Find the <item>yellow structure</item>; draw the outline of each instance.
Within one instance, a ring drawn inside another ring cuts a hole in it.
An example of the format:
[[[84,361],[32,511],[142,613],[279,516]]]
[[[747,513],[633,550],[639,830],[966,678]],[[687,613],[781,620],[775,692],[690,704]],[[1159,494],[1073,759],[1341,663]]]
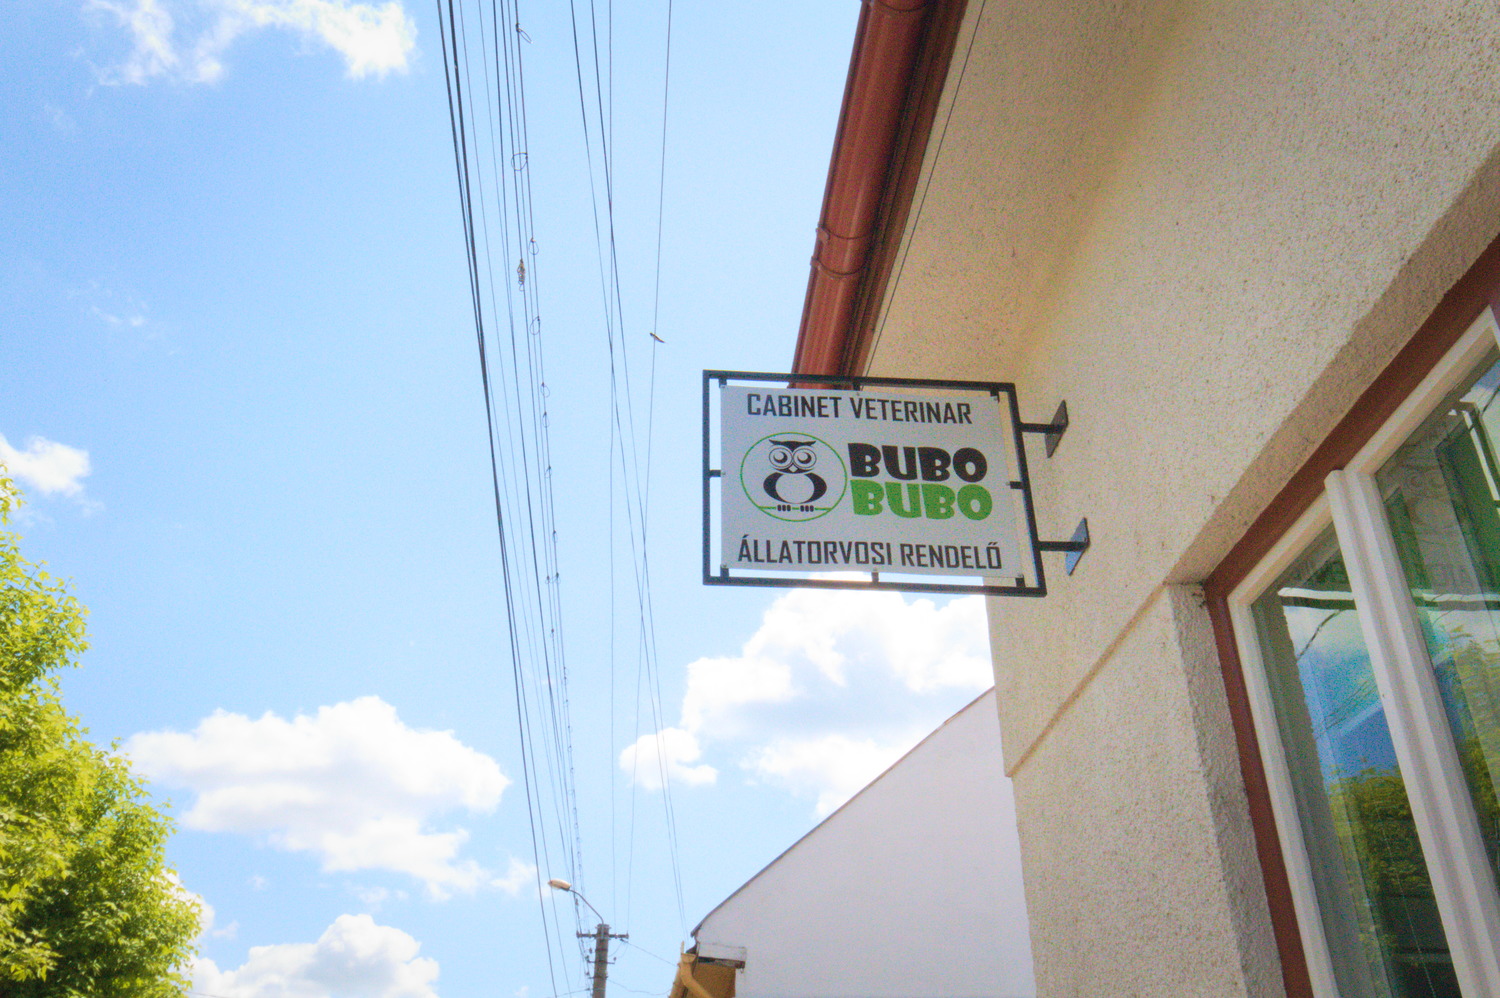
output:
[[[731,962],[699,957],[695,951],[689,951],[682,954],[667,998],[735,998],[735,965]]]

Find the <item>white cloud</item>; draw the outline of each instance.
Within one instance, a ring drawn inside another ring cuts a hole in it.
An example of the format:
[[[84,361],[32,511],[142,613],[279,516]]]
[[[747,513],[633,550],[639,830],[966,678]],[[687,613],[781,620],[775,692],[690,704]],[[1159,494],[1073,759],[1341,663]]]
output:
[[[661,789],[664,773],[668,779],[691,786],[714,784],[717,778],[717,769],[708,765],[689,765],[700,759],[701,751],[697,738],[685,729],[668,727],[656,733],[642,736],[633,744],[622,751],[619,765],[639,785],[652,789]]]
[[[377,909],[397,894],[388,888],[378,886],[374,887],[356,886],[352,888],[352,892],[366,908]]]
[[[941,606],[926,598],[908,601],[896,593],[796,589],[774,601],[738,656],[706,657],[690,663],[679,724],[654,735],[645,735],[621,754],[620,765],[641,787],[660,787],[663,755],[668,778],[687,785],[712,783],[718,771],[701,757],[727,753],[754,780],[815,799],[820,813],[827,813],[880,772],[960,706],[992,684],[984,606],[979,596],[956,599]]]
[[[45,495],[59,494],[77,497],[83,490],[82,479],[90,473],[91,467],[88,451],[34,436],[27,439],[24,452],[15,448],[0,434],[0,462],[18,482]]]
[[[992,682],[986,640],[983,602],[977,597],[954,600],[941,608],[926,598],[908,602],[897,593],[797,589],[777,599],[766,611],[760,627],[745,644],[739,656],[699,659],[688,666],[688,687],[683,704],[683,727],[694,733],[738,734],[759,715],[758,706],[791,704],[817,691],[831,696],[850,687],[895,679],[909,694],[926,694],[948,689],[981,691]]]
[[[172,41],[175,20],[156,0],[135,0],[134,5],[106,0],[90,0],[85,9],[104,10],[114,14],[131,35],[132,51],[125,63],[104,77],[106,82],[141,83],[152,77],[177,71],[181,61],[174,48]]]
[[[747,768],[764,782],[779,783],[799,795],[815,797],[817,814],[826,816],[896,761],[908,746],[900,742],[878,742],[873,738],[856,739],[840,734],[830,734],[815,738],[778,738],[751,753],[747,760]]]
[[[139,311],[124,315],[115,314],[107,311],[96,305],[90,307],[90,313],[107,325],[114,327],[120,327],[139,328],[145,325],[147,320],[144,314]]]
[[[306,43],[318,43],[342,55],[348,77],[356,79],[406,71],[415,43],[416,27],[399,0],[366,4],[349,0],[199,0],[191,5],[183,0],[88,0],[87,8],[108,12],[130,36],[132,51],[121,64],[100,73],[101,82],[143,84],[157,77],[192,83],[212,83],[224,75],[223,53],[241,36],[259,29],[276,28],[290,31]],[[179,31],[180,22],[186,21],[186,30]]]
[[[184,885],[176,872],[169,869],[165,873],[166,880],[177,897],[195,904],[198,909],[198,941],[210,937],[216,938],[233,939],[237,936],[239,925],[237,921],[232,921],[226,926],[218,927],[216,910],[201,895],[189,889]]]
[[[202,896],[187,888],[176,871],[169,869],[164,871],[163,876],[169,888],[178,900],[185,900],[198,906],[198,917],[199,937],[206,935],[213,929],[216,917],[215,911]]]
[[[492,879],[490,885],[514,897],[529,886],[537,888],[537,867],[511,856],[505,875]]]
[[[145,301],[131,293],[106,286],[95,280],[69,291],[70,298],[80,299],[83,312],[113,333],[135,332],[142,342],[161,338],[163,330],[151,317],[149,307]]]
[[[246,962],[237,969],[221,971],[211,959],[196,960],[191,971],[192,991],[231,998],[438,998],[432,987],[440,972],[436,961],[419,956],[420,945],[413,937],[396,928],[378,925],[369,915],[340,915],[315,943],[296,943],[251,947]]]
[[[43,107],[44,113],[57,132],[64,135],[75,135],[78,130],[77,122],[61,107],[50,102],[44,102]]]
[[[136,734],[123,747],[141,772],[162,784],[188,788],[197,796],[182,820],[186,827],[206,831],[264,834],[279,848],[316,854],[327,871],[389,870],[417,877],[435,898],[484,886],[492,876],[474,860],[459,857],[469,834],[463,829],[434,830],[433,819],[451,811],[482,813],[494,810],[509,782],[493,759],[463,744],[449,732],[412,729],[399,719],[394,708],[377,697],[365,697],[287,720],[269,712],[258,719],[218,710],[189,733],[167,731]]]

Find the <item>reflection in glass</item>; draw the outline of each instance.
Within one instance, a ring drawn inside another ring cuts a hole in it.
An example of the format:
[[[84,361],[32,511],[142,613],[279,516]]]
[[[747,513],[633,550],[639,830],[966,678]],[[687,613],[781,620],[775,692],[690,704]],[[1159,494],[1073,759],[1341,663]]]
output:
[[[1395,453],[1378,475],[1402,564],[1422,625],[1434,673],[1494,874],[1500,867],[1500,819],[1496,791],[1500,770],[1500,514],[1500,487],[1493,441],[1500,430],[1500,405],[1496,405],[1500,365],[1492,355],[1477,376],[1454,393]]]
[[[1377,690],[1343,560],[1331,528],[1251,607],[1313,871],[1314,882],[1340,992],[1345,998],[1456,998],[1460,994],[1389,731]]]

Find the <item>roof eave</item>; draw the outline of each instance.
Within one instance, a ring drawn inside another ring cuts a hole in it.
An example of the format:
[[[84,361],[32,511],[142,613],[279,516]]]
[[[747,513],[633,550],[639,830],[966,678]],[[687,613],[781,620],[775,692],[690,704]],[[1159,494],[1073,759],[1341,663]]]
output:
[[[865,367],[876,316],[902,237],[967,0],[865,0],[860,14],[822,208],[793,366],[799,374],[855,374]]]

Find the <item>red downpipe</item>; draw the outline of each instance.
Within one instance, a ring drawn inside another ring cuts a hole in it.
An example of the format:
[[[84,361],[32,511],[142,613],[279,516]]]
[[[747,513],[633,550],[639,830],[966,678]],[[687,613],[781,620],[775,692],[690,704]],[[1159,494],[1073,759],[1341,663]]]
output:
[[[837,374],[843,363],[861,279],[869,263],[873,235],[913,71],[919,58],[931,0],[863,0],[827,184],[793,366],[797,374]]]

